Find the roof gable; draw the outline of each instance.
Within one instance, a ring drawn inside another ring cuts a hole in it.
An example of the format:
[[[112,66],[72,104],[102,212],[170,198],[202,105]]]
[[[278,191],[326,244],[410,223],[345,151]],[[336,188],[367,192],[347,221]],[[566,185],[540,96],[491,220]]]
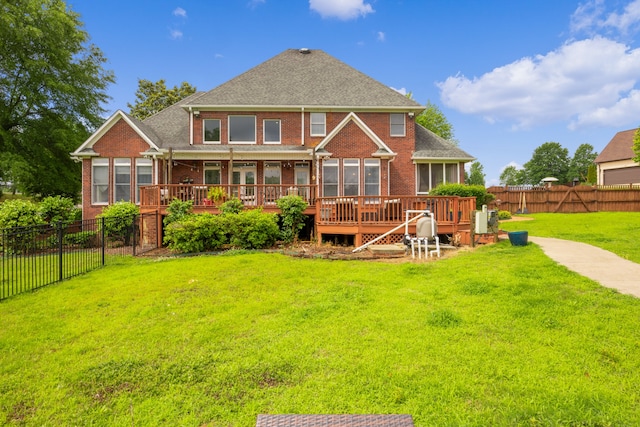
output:
[[[320,152],[326,151],[325,147],[349,122],[353,122],[378,146],[378,150],[372,154],[375,157],[395,157],[397,153],[395,153],[386,145],[382,139],[377,136],[355,113],[351,112],[316,146],[315,151]]]
[[[154,141],[157,137],[154,132],[153,129],[136,119],[120,110],[118,110],[112,115],[101,125],[99,129],[95,132],[81,145],[75,151],[71,153],[72,156],[77,158],[97,155],[93,150],[94,144],[100,140],[113,126],[121,120],[125,121],[149,146],[150,150],[158,150],[158,147]]]
[[[403,95],[320,50],[297,49],[289,49],[253,68],[184,105],[202,108],[211,107],[250,106],[299,108],[304,107],[330,107],[391,109],[421,111],[424,107]]]
[[[615,161],[632,159],[635,155],[633,148],[633,140],[637,129],[630,129],[632,130],[621,131],[615,134],[611,140],[599,155],[595,158],[595,163],[602,163]]]

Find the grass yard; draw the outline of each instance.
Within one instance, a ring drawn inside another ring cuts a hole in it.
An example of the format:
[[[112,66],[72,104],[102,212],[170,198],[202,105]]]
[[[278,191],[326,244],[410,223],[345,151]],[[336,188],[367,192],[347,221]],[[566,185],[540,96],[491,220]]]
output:
[[[157,426],[254,426],[258,413],[411,413],[417,426],[631,426],[640,424],[640,301],[598,285],[550,261],[535,244],[515,248],[505,241],[434,262],[395,263],[298,259],[276,254],[251,253],[158,260],[124,258],[120,263],[29,294],[20,295],[0,303],[0,421],[10,425]],[[518,230],[525,222],[513,223]]]
[[[576,241],[590,244],[615,253],[624,258],[640,264],[640,212],[600,212],[584,214],[560,214],[548,213],[517,215],[515,217],[534,218],[530,221],[500,222],[500,228],[507,231],[526,230],[531,235],[543,237],[551,237]]]

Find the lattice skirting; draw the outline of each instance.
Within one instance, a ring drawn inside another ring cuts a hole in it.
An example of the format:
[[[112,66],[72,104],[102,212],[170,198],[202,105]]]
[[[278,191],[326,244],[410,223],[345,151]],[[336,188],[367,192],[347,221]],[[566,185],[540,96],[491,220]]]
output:
[[[404,238],[404,233],[391,234],[382,239],[378,240],[375,244],[393,244],[402,243]],[[362,234],[362,240],[363,244],[369,243],[380,236],[380,234]]]

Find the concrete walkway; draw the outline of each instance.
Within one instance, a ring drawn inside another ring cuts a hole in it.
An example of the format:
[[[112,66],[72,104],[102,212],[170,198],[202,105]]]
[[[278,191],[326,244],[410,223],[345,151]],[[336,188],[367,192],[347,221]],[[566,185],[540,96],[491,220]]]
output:
[[[603,286],[615,289],[622,293],[640,297],[640,264],[626,260],[610,252],[588,244],[553,238],[528,236],[528,240],[540,246],[547,256],[569,269],[598,282]]]

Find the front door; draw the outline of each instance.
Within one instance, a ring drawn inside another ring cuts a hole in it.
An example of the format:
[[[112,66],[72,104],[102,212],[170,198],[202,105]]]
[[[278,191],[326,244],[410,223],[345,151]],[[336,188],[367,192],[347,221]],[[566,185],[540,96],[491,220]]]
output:
[[[254,205],[256,202],[255,198],[256,170],[256,163],[234,163],[232,177],[232,195],[241,199],[245,205]]]
[[[295,178],[294,176],[296,186],[302,186],[297,188],[297,194],[301,196],[308,201],[309,197],[308,191],[309,179],[309,167],[308,163],[296,163],[295,168]]]

